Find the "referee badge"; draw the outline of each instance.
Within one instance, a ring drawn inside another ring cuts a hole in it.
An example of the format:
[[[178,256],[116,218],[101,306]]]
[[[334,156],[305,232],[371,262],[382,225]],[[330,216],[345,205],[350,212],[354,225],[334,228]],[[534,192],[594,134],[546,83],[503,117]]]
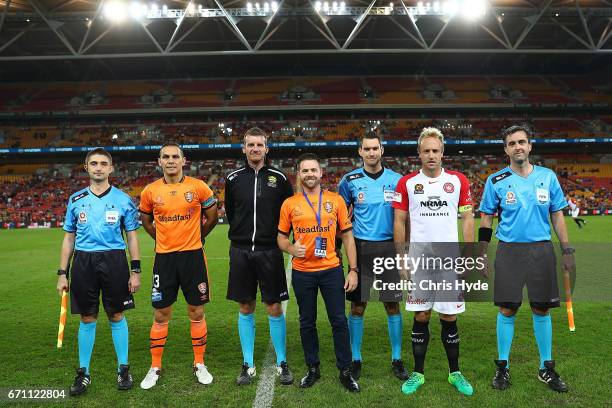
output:
[[[191,203],[193,201],[194,195],[192,191],[189,191],[184,193],[185,200],[189,203]]]
[[[327,200],[324,204],[324,206],[325,210],[329,213],[331,213],[333,209],[333,205],[332,202],[328,201]]]

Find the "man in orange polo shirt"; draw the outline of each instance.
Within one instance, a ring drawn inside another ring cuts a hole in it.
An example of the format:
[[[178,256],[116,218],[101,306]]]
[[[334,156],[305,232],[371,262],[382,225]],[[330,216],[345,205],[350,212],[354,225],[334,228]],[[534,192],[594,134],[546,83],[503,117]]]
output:
[[[322,190],[320,185],[322,173],[318,158],[315,154],[306,153],[297,159],[298,178],[302,186],[302,191],[285,200],[281,208],[277,240],[279,248],[293,256],[292,284],[299,308],[300,330],[301,339],[308,371],[300,383],[300,387],[305,388],[311,387],[320,377],[319,345],[316,325],[317,313],[317,296],[319,288],[325,303],[328,317],[333,330],[334,347],[336,356],[336,364],[340,372],[339,378],[343,386],[351,392],[359,392],[359,386],[352,376],[350,368],[352,359],[350,346],[348,326],[344,308],[345,292],[352,292],[357,286],[357,264],[355,244],[352,233],[352,227],[345,202],[339,194]],[[338,228],[348,257],[350,269],[345,280],[341,264],[335,249],[335,238]],[[293,229],[294,244],[289,243],[289,235]]]
[[[168,325],[172,312],[172,304],[176,301],[179,287],[181,288],[188,306],[188,313],[191,323],[191,336],[194,355],[193,372],[200,384],[210,384],[213,379],[204,363],[207,335],[207,328],[204,316],[204,304],[210,300],[208,275],[202,241],[218,222],[217,202],[210,188],[201,180],[183,175],[183,170],[186,160],[179,145],[174,143],[167,143],[162,146],[158,162],[163,172],[162,178],[146,186],[142,192],[139,208],[144,229],[155,241],[155,258],[153,270],[153,284],[151,298],[154,309],[154,321],[150,333],[150,350],[152,358],[151,368],[141,383],[141,388],[149,389],[156,385],[161,373],[161,362],[168,332]],[[207,222],[201,225],[203,211]]]

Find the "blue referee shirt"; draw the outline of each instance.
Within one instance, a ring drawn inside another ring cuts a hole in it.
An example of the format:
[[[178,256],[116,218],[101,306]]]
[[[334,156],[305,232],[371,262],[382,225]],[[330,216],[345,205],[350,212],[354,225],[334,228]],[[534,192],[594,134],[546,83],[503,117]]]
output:
[[[83,251],[106,251],[127,248],[122,235],[122,230],[130,231],[139,229],[138,212],[130,196],[113,186],[97,197],[88,187],[73,194],[69,199],[63,229],[67,232],[72,232],[76,233],[75,249]]]
[[[343,198],[348,206],[353,205],[353,234],[357,239],[372,241],[385,241],[393,238],[393,210],[391,206],[394,196],[396,186],[402,175],[386,168],[374,175],[365,172],[363,168],[358,168],[345,175],[339,183],[339,193]]]
[[[526,178],[515,173],[509,166],[489,176],[486,182],[480,207],[481,212],[487,214],[499,213],[499,223],[496,233],[498,239],[505,242],[529,242],[546,241],[551,239],[550,219],[550,213],[561,210],[568,205],[561,187],[555,173],[551,169],[533,165],[533,171]]]

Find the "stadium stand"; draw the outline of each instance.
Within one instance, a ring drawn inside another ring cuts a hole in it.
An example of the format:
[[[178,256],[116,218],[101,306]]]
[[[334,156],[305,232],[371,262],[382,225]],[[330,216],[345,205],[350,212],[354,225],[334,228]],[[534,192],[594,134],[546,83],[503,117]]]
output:
[[[44,226],[60,226],[63,220],[66,201],[72,192],[87,185],[88,180],[80,165],[70,164],[55,165],[21,164],[0,166],[0,227],[5,228]],[[552,167],[557,171],[564,190],[577,200],[584,212],[590,214],[612,214],[612,163],[593,163],[593,158],[576,156],[574,160],[586,160],[579,163],[569,163],[564,155],[533,156],[534,161]],[[461,169],[471,182],[472,195],[477,209],[487,175],[508,165],[500,156],[482,155],[478,156],[450,156],[445,158],[444,168]],[[156,162],[118,163],[110,181],[137,199],[144,186],[159,177]],[[187,164],[186,172],[207,181],[219,200],[219,206],[223,214],[225,175],[243,164],[239,159],[227,158],[222,160],[193,161]],[[323,160],[324,173],[323,186],[334,191],[342,176],[361,163],[354,157],[333,156]],[[403,174],[418,170],[420,163],[417,156],[386,156],[386,165]],[[285,170],[295,184],[295,179],[292,158],[273,159],[273,165]],[[611,159],[605,156],[598,159],[602,161]]]

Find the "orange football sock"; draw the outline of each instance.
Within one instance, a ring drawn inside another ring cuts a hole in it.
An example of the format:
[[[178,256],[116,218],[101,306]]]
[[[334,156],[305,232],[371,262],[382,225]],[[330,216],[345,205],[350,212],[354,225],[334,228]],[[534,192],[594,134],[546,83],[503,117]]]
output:
[[[165,345],[168,333],[168,323],[160,323],[154,322],[151,328],[150,335],[150,351],[152,359],[151,367],[161,368],[161,363]]]
[[[194,365],[199,363],[202,364],[204,363],[204,355],[206,350],[207,336],[207,325],[205,319],[199,321],[191,320],[191,326],[190,324],[191,332],[192,344],[194,355]]]

